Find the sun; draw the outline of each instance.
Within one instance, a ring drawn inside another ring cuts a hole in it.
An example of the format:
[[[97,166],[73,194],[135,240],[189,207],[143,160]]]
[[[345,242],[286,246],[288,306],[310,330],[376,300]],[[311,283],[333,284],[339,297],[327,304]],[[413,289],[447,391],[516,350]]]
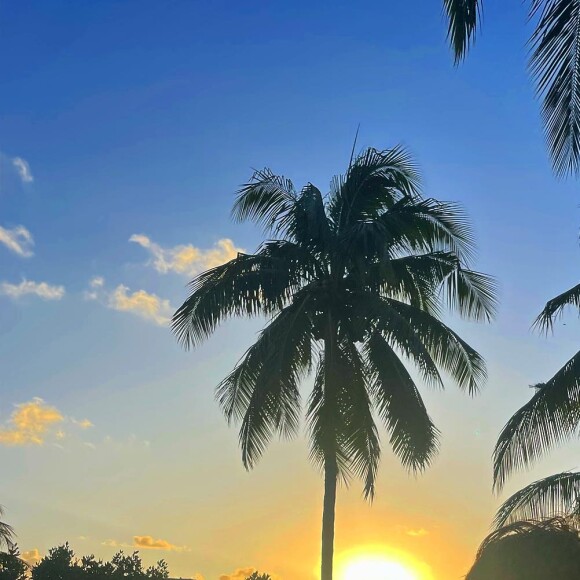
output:
[[[349,562],[344,566],[340,580],[420,580],[420,576],[407,565],[403,563],[392,560],[386,557],[376,556],[360,556]]]

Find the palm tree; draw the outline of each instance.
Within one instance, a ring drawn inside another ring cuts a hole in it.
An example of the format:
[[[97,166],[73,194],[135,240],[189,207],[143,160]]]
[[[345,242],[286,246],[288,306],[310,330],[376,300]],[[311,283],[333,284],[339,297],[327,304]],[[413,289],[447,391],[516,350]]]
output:
[[[12,527],[0,520],[0,545],[5,544],[9,549],[13,545],[14,531]],[[4,508],[0,505],[0,518],[2,518],[4,514]]]
[[[332,580],[336,488],[339,481],[348,482],[353,475],[363,479],[365,497],[373,498],[380,453],[379,436],[373,413],[378,413],[389,433],[391,446],[406,468],[418,472],[430,464],[438,448],[438,430],[431,421],[415,382],[400,358],[413,364],[422,378],[433,385],[442,386],[439,368],[449,373],[470,395],[477,392],[486,374],[482,357],[438,318],[444,304],[471,319],[489,321],[495,308],[494,283],[485,275],[466,269],[474,245],[467,220],[455,204],[438,202],[421,196],[418,173],[408,153],[400,146],[384,151],[368,149],[350,163],[346,175],[335,177],[326,197],[310,182],[298,193],[290,181],[267,170],[256,171],[249,183],[240,189],[232,212],[237,221],[250,220],[262,225],[270,238],[253,254],[240,254],[232,260],[197,276],[191,283],[191,294],[173,316],[173,330],[185,348],[198,346],[228,316],[267,316],[268,321],[258,338],[216,390],[217,399],[228,421],[241,422],[239,437],[244,467],[251,469],[275,435],[291,437],[298,433],[301,409],[300,383],[313,370],[314,384],[306,409],[311,459],[324,473],[321,580]]]
[[[545,133],[555,173],[560,176],[580,173],[580,0],[530,0],[530,19],[536,20],[536,27],[530,38],[531,51],[529,65],[536,87],[537,93],[542,102],[542,115]],[[457,64],[463,60],[473,43],[480,24],[483,0],[443,0],[448,22],[448,37]]]
[[[577,435],[580,424],[580,350],[547,382],[535,386],[536,391],[532,399],[515,413],[501,432],[494,451],[494,485],[497,490],[502,488],[507,478],[513,471],[527,467],[556,445]],[[518,519],[537,518],[560,513],[580,515],[580,472],[564,472],[534,482],[513,495],[500,507],[495,522],[498,527]],[[535,326],[546,332],[553,329],[554,320],[560,315],[565,307],[570,305],[580,308],[580,284],[549,301],[535,322]]]

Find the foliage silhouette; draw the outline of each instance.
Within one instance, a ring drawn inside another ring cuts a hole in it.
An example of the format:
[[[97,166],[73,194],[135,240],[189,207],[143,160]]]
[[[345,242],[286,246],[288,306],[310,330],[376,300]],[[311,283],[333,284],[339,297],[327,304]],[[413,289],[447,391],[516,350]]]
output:
[[[480,547],[474,564],[465,580],[547,580],[570,580],[580,578],[580,534],[571,521],[561,518],[555,518],[543,521],[518,521],[495,531],[486,538]]]
[[[269,575],[265,573],[260,573],[256,571],[246,578],[246,580],[272,580],[270,575]]]
[[[530,19],[536,20],[536,27],[529,41],[531,51],[529,67],[535,82],[537,93],[542,102],[542,116],[545,133],[555,173],[560,176],[580,173],[580,0],[530,0]],[[457,64],[463,60],[472,45],[481,22],[483,0],[444,0],[444,7],[448,20],[448,38]]]
[[[91,578],[107,578],[113,580],[160,580],[169,578],[168,567],[165,561],[160,559],[155,566],[144,569],[138,552],[134,552],[130,555],[126,555],[121,551],[114,555],[110,562],[98,560],[92,555],[77,559],[70,545],[66,542],[64,545],[52,548],[46,556],[32,568],[31,580],[87,580]]]
[[[19,550],[16,545],[11,545],[6,552],[0,552],[0,580],[25,580],[28,576],[28,565],[21,559]]]
[[[190,284],[191,294],[173,316],[173,330],[184,347],[195,347],[211,335],[217,326],[230,316],[264,316],[269,319],[259,338],[217,388],[216,397],[228,421],[241,423],[239,437],[244,467],[252,468],[274,436],[292,437],[298,432],[301,408],[300,382],[313,370],[314,386],[305,411],[311,442],[310,458],[324,472],[321,579],[332,579],[335,501],[337,481],[348,482],[353,475],[363,480],[365,497],[373,498],[381,446],[373,411],[383,420],[394,451],[408,470],[421,471],[430,464],[438,449],[438,431],[427,412],[418,389],[403,360],[414,365],[424,382],[442,388],[441,369],[447,372],[464,390],[475,395],[486,375],[482,357],[438,318],[444,305],[470,319],[488,322],[495,312],[494,281],[467,268],[474,246],[468,219],[455,204],[422,197],[418,172],[406,150],[399,146],[383,151],[368,149],[350,163],[346,175],[333,178],[329,195],[325,196],[310,182],[298,193],[289,180],[266,169],[257,172],[239,192],[232,213],[238,221],[250,220],[262,225],[270,238],[253,254],[243,254],[196,277]]]
[[[507,478],[513,471],[525,468],[542,456],[554,446],[577,435],[580,424],[580,350],[547,382],[537,385],[535,395],[512,416],[500,434],[494,452],[494,486],[498,489],[502,488]],[[495,522],[497,527],[507,522],[528,518],[539,518],[562,513],[580,515],[580,473],[565,472],[536,481],[513,495],[500,507]],[[545,332],[552,330],[554,321],[567,305],[580,308],[580,285],[578,285],[549,301],[534,323],[536,327]]]

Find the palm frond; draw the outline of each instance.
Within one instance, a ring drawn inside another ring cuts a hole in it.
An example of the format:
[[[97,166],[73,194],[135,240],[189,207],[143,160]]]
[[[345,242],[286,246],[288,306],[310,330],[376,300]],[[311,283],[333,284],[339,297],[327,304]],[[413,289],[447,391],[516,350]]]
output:
[[[494,487],[500,490],[511,472],[527,467],[553,447],[577,434],[580,420],[580,352],[578,352],[546,383],[538,387],[536,392],[529,402],[517,411],[507,423],[500,434],[494,450]]]
[[[354,226],[365,235],[370,236],[365,230],[374,230],[377,241],[376,251],[379,256],[386,249],[393,258],[401,254],[421,252],[425,253],[437,251],[452,252],[459,258],[463,265],[468,265],[474,256],[475,242],[469,219],[458,204],[450,202],[443,202],[432,199],[413,200],[406,198],[401,200],[374,220],[358,224]]]
[[[530,40],[532,51],[530,61],[530,68],[536,83],[537,92],[542,100],[542,116],[546,136],[554,170],[557,175],[578,174],[580,170],[580,0],[532,0],[531,17],[538,16],[537,26]]]
[[[580,283],[569,290],[548,301],[546,305],[534,322],[533,326],[537,327],[542,331],[547,332],[553,329],[553,324],[555,319],[562,314],[563,309],[567,306],[574,306],[580,309]]]
[[[445,293],[450,310],[459,312],[463,317],[473,320],[484,322],[491,322],[496,316],[498,304],[497,295],[497,284],[494,278],[479,272],[465,269],[459,265],[446,279]]]
[[[365,498],[373,500],[375,492],[375,481],[380,458],[380,444],[378,432],[372,413],[372,405],[367,388],[367,369],[355,344],[348,339],[342,341],[340,345],[340,365],[338,370],[341,378],[339,400],[343,422],[343,436],[345,453],[349,458],[349,468],[353,474],[363,480],[364,485],[363,492]]]
[[[0,520],[0,546],[3,542],[9,549],[13,545],[13,541],[15,534],[13,527],[6,523]],[[0,506],[0,518],[4,519],[3,518],[4,514],[4,510],[3,506]]]
[[[232,210],[232,214],[235,220],[240,221],[251,220],[263,226],[266,231],[272,231],[276,229],[276,225],[284,222],[292,211],[296,200],[296,191],[291,181],[285,177],[276,175],[269,169],[256,170],[249,182],[240,188]]]
[[[405,467],[415,472],[423,470],[430,465],[438,450],[438,439],[439,433],[428,414],[416,385],[403,364],[395,353],[379,333],[372,333],[365,345],[365,352],[372,385],[372,391],[378,411],[390,436],[391,446]]]
[[[403,354],[407,360],[418,369],[422,377],[428,384],[439,387],[443,387],[443,382],[430,348],[424,343],[423,338],[417,330],[415,323],[406,313],[402,314],[396,306],[405,304],[391,299],[383,299],[368,292],[353,294],[353,308],[356,318],[366,321],[368,334],[374,331],[380,332],[390,346]],[[418,312],[422,312],[419,308],[415,308]]]
[[[578,510],[580,495],[580,473],[572,472],[565,472],[544,478],[533,483],[518,491],[505,501],[497,512],[494,522],[494,527],[498,528],[519,520],[530,519],[540,519],[560,515],[569,515]]]
[[[316,371],[313,389],[309,399],[306,415],[306,419],[310,442],[310,449],[309,458],[316,467],[323,470],[325,466],[325,457],[330,455],[335,459],[338,470],[338,475],[343,483],[347,485],[352,477],[352,473],[350,468],[351,460],[345,449],[344,442],[343,416],[336,396],[329,396],[329,389],[334,386],[334,382],[328,381],[327,375],[332,375],[334,369],[326,367],[324,354],[320,353]]]
[[[482,0],[444,0],[444,8],[448,21],[448,39],[454,54],[455,64],[457,64],[463,60],[475,40],[476,33],[481,21],[482,5]]]
[[[416,166],[409,152],[401,144],[382,152],[370,147],[356,158],[349,168],[346,176],[333,180],[329,211],[339,232],[352,223],[377,215],[383,209],[390,206],[402,197],[417,197],[420,193],[420,177]]]
[[[317,265],[313,257],[305,250],[289,242],[280,241],[266,244],[254,255],[242,254],[226,263],[202,273],[189,284],[191,292],[189,297],[175,313],[172,322],[172,328],[178,339],[186,348],[195,347],[208,337],[222,321],[233,316],[248,316],[267,315],[277,312],[287,304],[291,298],[309,278],[314,276]]]
[[[331,228],[325,210],[324,202],[320,190],[309,182],[302,190],[293,208],[283,226],[289,238],[304,248],[308,248],[314,251],[327,250],[331,236]]]
[[[379,292],[381,296],[404,301],[436,315],[440,315],[440,288],[445,279],[457,268],[458,260],[456,256],[449,252],[432,252],[428,254],[411,255],[393,259],[384,259],[371,264],[366,276],[366,285],[369,290]]]
[[[312,324],[308,306],[309,296],[305,291],[303,296],[298,298],[275,317],[261,333],[258,339],[230,374],[217,388],[216,397],[228,421],[241,420],[240,437],[243,463],[247,469],[252,468],[275,433],[291,437],[297,433],[300,409],[300,397],[298,387],[301,379],[310,370],[312,362]]]
[[[391,299],[383,299],[390,310],[397,313],[401,318],[407,321],[408,325],[414,329],[415,334],[428,351],[433,361],[448,373],[453,378],[460,388],[464,388],[472,395],[476,394],[480,389],[487,376],[485,362],[479,354],[453,331],[434,316],[414,306]]]
[[[347,484],[352,476],[362,479],[364,486],[363,491],[366,498],[373,499],[375,491],[375,480],[380,457],[380,443],[377,429],[372,413],[372,405],[367,389],[367,372],[364,363],[356,346],[350,340],[342,340],[336,347],[331,362],[322,356],[308,410],[307,417],[311,439],[311,459],[322,468],[326,454],[333,454],[336,458],[341,477]],[[331,364],[333,368],[326,368],[327,363]],[[327,383],[327,377],[331,377],[332,381]]]

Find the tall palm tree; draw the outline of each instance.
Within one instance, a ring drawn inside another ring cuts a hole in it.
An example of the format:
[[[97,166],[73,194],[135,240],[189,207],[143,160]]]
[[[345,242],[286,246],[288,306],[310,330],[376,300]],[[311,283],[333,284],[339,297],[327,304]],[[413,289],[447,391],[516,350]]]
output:
[[[418,472],[430,464],[438,448],[438,430],[431,421],[414,380],[401,359],[411,363],[426,382],[442,387],[440,368],[450,374],[461,387],[474,395],[486,375],[482,357],[438,318],[444,304],[471,319],[488,321],[495,308],[494,283],[485,275],[466,269],[474,245],[468,222],[457,206],[421,196],[418,173],[408,153],[400,146],[384,151],[368,149],[350,163],[346,175],[333,178],[329,194],[325,196],[310,182],[298,193],[290,181],[267,170],[256,171],[249,183],[240,189],[232,213],[237,220],[251,220],[262,225],[270,238],[253,254],[240,254],[232,260],[197,276],[191,283],[191,294],[173,316],[173,330],[185,348],[198,346],[228,316],[266,316],[268,321],[258,338],[216,390],[217,399],[228,421],[241,422],[239,437],[244,467],[252,469],[274,435],[293,436],[298,432],[301,409],[300,382],[313,371],[314,385],[306,407],[311,459],[324,473],[321,580],[332,580],[336,488],[339,481],[348,482],[353,475],[364,480],[364,497],[373,498],[381,446],[374,411],[383,420],[393,449],[406,468]]]
[[[580,424],[580,350],[548,381],[536,386],[536,391],[530,401],[517,411],[502,430],[494,451],[494,485],[498,490],[502,488],[507,478],[513,471],[527,467],[556,445],[577,435]],[[580,472],[564,472],[534,482],[511,496],[499,509],[495,523],[499,526],[518,519],[537,518],[560,513],[580,515]],[[580,284],[549,301],[535,322],[535,326],[546,332],[552,329],[554,321],[562,312],[565,307],[570,305],[580,308]]]
[[[535,82],[537,93],[542,102],[542,115],[545,133],[555,173],[560,176],[580,173],[580,0],[530,0],[530,18],[537,22],[529,42],[531,48],[529,68]],[[454,55],[456,64],[463,60],[474,41],[480,24],[484,0],[443,0],[448,22],[448,36]]]
[[[0,520],[0,545],[5,544],[9,549],[13,545],[14,531],[12,527]],[[4,514],[4,508],[0,505],[0,518],[2,518]]]

